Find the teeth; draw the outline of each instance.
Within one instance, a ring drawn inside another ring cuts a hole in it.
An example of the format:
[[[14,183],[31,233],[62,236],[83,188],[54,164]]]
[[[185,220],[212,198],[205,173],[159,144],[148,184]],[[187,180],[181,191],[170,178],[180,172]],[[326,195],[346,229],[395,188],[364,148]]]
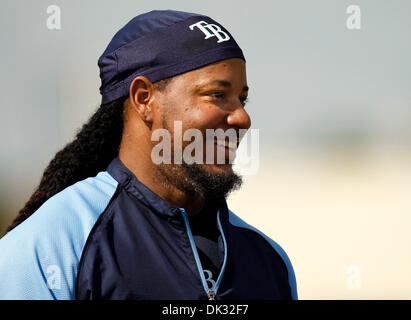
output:
[[[231,149],[236,149],[237,147],[237,146],[236,142],[229,141],[229,139],[218,139],[216,138],[215,140],[216,144],[221,146],[230,148]]]

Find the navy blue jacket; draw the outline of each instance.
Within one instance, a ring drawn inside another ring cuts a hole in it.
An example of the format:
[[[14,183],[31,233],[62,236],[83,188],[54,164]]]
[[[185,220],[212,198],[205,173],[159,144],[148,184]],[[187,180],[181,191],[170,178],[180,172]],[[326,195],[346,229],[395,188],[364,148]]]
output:
[[[189,219],[184,209],[172,206],[135,178],[134,174],[116,157],[104,172],[70,186],[45,202],[34,214],[0,240],[0,290],[0,298],[5,299],[205,299],[215,296],[216,300],[225,299],[297,299],[295,276],[289,259],[279,245],[258,230],[247,224],[227,208],[225,200],[218,204],[217,223],[220,232],[218,243],[221,270],[213,287],[209,290],[190,227]]]

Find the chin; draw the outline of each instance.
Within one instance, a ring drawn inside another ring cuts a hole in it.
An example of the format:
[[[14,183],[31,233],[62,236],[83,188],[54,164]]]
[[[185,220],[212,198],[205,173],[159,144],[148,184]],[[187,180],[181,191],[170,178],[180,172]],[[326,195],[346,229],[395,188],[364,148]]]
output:
[[[233,171],[232,164],[208,164],[206,165],[205,166],[206,170],[213,173],[224,173],[228,174],[233,173]]]

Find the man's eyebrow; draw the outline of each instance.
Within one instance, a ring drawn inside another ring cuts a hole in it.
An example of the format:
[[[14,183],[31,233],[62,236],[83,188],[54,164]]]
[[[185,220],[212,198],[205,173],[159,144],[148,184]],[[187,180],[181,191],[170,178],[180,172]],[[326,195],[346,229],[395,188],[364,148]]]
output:
[[[223,80],[214,80],[209,83],[206,84],[209,85],[216,85],[226,87],[231,87],[231,83],[229,81]],[[248,87],[247,85],[243,87],[243,91],[249,91],[249,85]]]

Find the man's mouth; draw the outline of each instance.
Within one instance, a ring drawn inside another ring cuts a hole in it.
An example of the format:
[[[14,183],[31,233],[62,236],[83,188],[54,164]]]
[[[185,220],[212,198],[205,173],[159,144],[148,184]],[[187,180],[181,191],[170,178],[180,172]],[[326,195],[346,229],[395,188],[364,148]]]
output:
[[[237,141],[232,141],[227,137],[224,139],[214,137],[214,142],[216,146],[216,152],[215,154],[216,164],[224,164],[229,163],[231,164],[235,158],[238,145]],[[221,159],[218,155],[222,153],[223,151],[224,159]]]
[[[236,150],[238,145],[236,141],[230,141],[230,139],[228,138],[223,139],[219,139],[216,137],[214,137],[214,143],[218,145],[219,146],[225,147],[231,149]]]

